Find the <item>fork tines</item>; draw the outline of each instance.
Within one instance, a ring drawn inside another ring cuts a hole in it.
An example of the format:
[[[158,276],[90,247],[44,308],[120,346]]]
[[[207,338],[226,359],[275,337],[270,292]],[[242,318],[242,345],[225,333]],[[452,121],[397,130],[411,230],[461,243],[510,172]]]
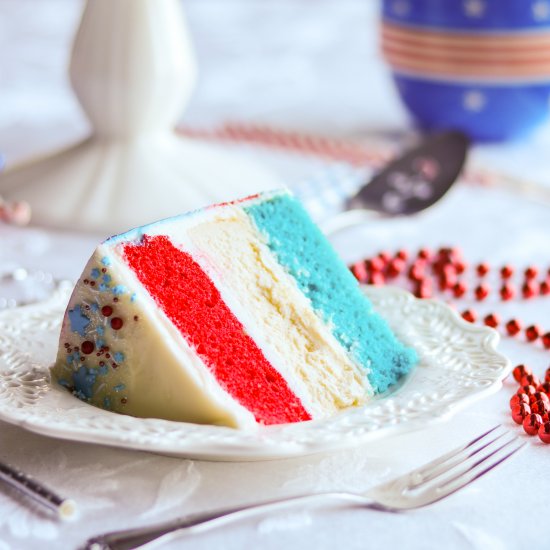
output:
[[[438,478],[437,488],[449,494],[461,488],[467,484],[482,476],[524,447],[527,443],[522,441],[515,435],[510,433],[499,424],[471,441],[451,451],[416,470],[409,487],[413,489]]]

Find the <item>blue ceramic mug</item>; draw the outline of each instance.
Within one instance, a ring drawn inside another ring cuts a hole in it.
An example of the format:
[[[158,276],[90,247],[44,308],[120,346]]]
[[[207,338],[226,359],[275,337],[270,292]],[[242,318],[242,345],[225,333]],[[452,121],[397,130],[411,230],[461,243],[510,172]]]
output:
[[[550,0],[383,0],[382,45],[384,55],[390,66],[401,98],[420,126],[429,129],[459,129],[478,141],[501,140],[520,137],[548,118],[550,93]]]

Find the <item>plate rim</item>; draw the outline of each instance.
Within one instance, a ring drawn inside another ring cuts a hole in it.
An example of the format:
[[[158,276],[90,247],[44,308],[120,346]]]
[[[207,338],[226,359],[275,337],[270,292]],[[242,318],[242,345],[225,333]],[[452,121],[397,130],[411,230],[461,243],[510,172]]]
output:
[[[115,415],[121,426],[141,425],[143,429],[151,423],[160,427],[167,432],[181,432],[183,440],[169,438],[164,442],[156,441],[153,448],[136,433],[114,431],[94,433],[77,426],[47,425],[35,416],[37,411],[20,407],[7,406],[0,392],[0,420],[20,427],[28,431],[52,438],[83,443],[89,443],[131,450],[147,451],[165,455],[204,460],[229,461],[250,461],[289,458],[336,451],[371,442],[400,433],[416,430],[446,421],[460,411],[475,402],[498,391],[511,369],[510,360],[496,349],[500,338],[498,332],[486,326],[477,326],[467,322],[451,307],[437,299],[418,299],[409,292],[400,288],[389,286],[377,287],[370,285],[361,287],[371,300],[386,298],[400,300],[413,307],[419,303],[443,312],[461,332],[476,335],[485,352],[501,365],[490,384],[485,387],[476,389],[469,395],[440,407],[436,414],[386,426],[361,433],[359,437],[345,437],[312,445],[291,437],[277,439],[277,433],[312,431],[331,425],[337,426],[340,419],[367,412],[376,402],[341,412],[329,419],[274,426],[260,426],[254,430],[239,430],[222,426],[201,425],[158,419],[142,419],[105,411],[80,401],[48,382],[50,391],[66,394],[74,408],[91,412],[91,416]],[[70,289],[61,289],[46,301],[13,309],[23,316],[42,310],[51,312],[59,309],[61,319]],[[415,380],[419,369],[425,369],[430,367],[416,367],[400,387],[388,396],[395,396]],[[185,432],[203,431],[207,442],[185,441]],[[2,381],[2,369],[0,364],[0,384]],[[5,316],[2,311],[0,323]],[[63,408],[58,414],[68,411]],[[42,370],[49,367],[42,365]],[[229,434],[234,437],[225,438]]]

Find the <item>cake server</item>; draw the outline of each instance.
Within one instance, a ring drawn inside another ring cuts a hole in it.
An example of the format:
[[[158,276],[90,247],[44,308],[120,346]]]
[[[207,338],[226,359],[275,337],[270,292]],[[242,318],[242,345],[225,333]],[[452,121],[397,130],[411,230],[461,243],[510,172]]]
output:
[[[441,199],[457,179],[465,163],[470,141],[466,135],[458,131],[447,131],[427,136],[420,144],[391,162],[364,185],[346,203],[345,210],[321,225],[322,229],[327,233],[332,233],[349,226],[358,224],[363,222],[374,214],[389,216],[411,215],[426,209]]]

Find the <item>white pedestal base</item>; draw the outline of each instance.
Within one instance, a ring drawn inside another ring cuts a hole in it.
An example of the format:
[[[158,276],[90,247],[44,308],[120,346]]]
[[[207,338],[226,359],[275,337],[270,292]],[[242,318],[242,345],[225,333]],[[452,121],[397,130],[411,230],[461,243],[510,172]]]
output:
[[[34,161],[9,170],[0,176],[0,195],[11,200],[25,200],[31,204],[33,224],[73,230],[97,231],[107,235],[213,203],[243,197],[264,190],[282,187],[279,180],[250,161],[224,152],[214,145],[196,143],[172,134],[142,135],[134,139],[108,140],[92,137],[52,156]]]

